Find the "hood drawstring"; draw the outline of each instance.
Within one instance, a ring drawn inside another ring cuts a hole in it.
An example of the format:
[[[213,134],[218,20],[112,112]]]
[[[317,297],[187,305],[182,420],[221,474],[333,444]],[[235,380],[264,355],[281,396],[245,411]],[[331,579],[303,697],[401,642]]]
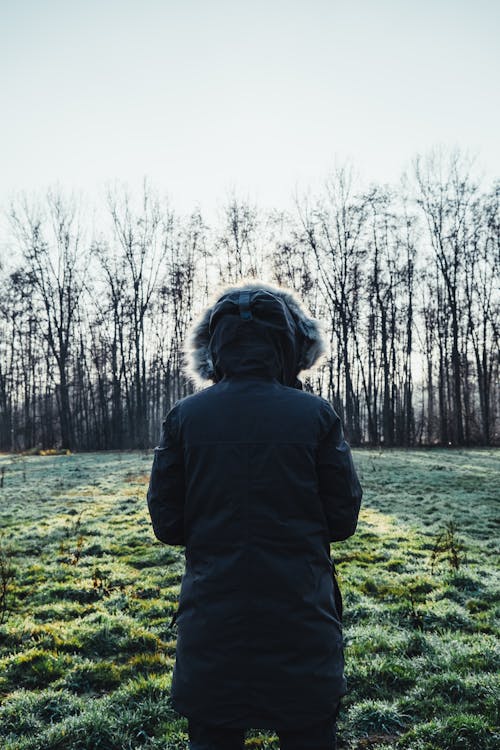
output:
[[[245,320],[249,320],[252,319],[252,314],[250,308],[250,291],[241,291],[239,295],[238,302],[239,309],[240,313],[240,317]]]

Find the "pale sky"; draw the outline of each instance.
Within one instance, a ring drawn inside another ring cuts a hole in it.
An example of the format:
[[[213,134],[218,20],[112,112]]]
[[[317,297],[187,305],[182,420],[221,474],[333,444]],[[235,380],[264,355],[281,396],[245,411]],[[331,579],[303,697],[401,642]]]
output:
[[[475,152],[488,179],[500,174],[499,62],[500,2],[489,0],[172,0],[0,0],[0,205],[5,205],[13,191],[42,189],[54,183],[84,191],[92,199],[102,194],[106,182],[118,179],[135,187],[147,176],[182,212],[198,204],[209,211],[233,190],[263,206],[287,207],[295,187],[315,186],[337,162],[351,159],[367,180],[394,182],[416,154],[439,144],[461,147]]]

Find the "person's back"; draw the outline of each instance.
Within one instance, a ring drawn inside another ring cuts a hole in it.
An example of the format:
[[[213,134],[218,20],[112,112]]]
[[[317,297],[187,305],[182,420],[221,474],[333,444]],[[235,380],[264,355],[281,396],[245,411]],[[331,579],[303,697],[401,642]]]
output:
[[[216,744],[208,744],[208,728],[271,728],[278,731],[283,744],[303,729],[333,721],[345,686],[339,595],[335,590],[329,544],[354,534],[362,494],[338,417],[325,399],[302,391],[296,374],[313,363],[323,348],[318,328],[283,291],[260,285],[227,290],[196,326],[189,342],[196,372],[215,381],[215,385],[177,402],[166,417],[161,444],[157,448],[147,497],[156,536],[166,543],[185,545],[186,563],[177,615],[178,637],[172,692],[173,707],[190,719],[191,748],[225,747],[219,734]]]

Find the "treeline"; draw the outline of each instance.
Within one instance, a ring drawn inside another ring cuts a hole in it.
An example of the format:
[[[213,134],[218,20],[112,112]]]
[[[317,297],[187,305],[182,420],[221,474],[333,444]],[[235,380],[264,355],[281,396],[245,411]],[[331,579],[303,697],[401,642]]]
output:
[[[392,446],[493,444],[499,442],[499,292],[500,264],[499,183],[483,189],[470,174],[468,160],[459,153],[434,152],[414,162],[413,171],[397,189],[379,185],[357,190],[349,168],[340,169],[329,177],[320,195],[297,198],[292,211],[263,212],[236,197],[229,199],[217,226],[208,227],[199,211],[180,217],[145,183],[138,200],[122,189],[109,191],[95,227],[77,199],[51,190],[41,199],[16,198],[9,211],[10,235],[4,243],[0,297],[0,451],[59,446],[72,449],[144,448],[156,444],[162,418],[175,400],[195,390],[181,373],[182,346],[190,323],[218,287],[250,276],[291,287],[302,297],[313,315],[323,320],[330,347],[321,367],[304,380],[305,387],[328,397],[342,416],[350,443]]]

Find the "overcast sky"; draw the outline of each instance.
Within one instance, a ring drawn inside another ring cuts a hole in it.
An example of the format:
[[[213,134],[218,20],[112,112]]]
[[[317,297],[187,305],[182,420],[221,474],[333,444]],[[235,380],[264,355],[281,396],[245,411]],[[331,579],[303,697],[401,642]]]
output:
[[[0,0],[0,75],[1,79],[0,204],[15,190],[44,188],[55,183],[85,191],[92,198],[101,194],[106,181],[118,179],[137,186],[146,174],[183,211],[198,203],[209,211],[232,190],[263,205],[285,207],[295,187],[317,183],[338,160],[352,159],[367,179],[393,182],[415,154],[438,144],[464,147],[476,152],[488,178],[500,174],[499,59],[500,2],[489,0],[189,0]]]

